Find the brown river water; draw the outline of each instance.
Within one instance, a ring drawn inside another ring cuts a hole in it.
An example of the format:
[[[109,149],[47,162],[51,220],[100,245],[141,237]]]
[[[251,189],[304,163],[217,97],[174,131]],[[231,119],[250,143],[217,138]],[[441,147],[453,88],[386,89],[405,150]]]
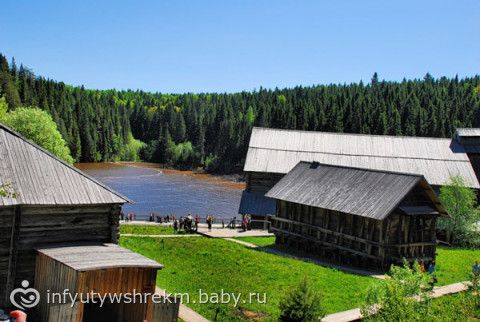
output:
[[[125,204],[123,208],[125,213],[134,212],[137,219],[146,219],[151,212],[162,216],[175,214],[177,217],[186,215],[188,213],[197,214],[203,217],[209,214],[213,215],[218,219],[229,219],[238,214],[238,209],[242,190],[246,184],[231,181],[221,178],[205,174],[199,174],[188,171],[183,171],[164,169],[155,164],[143,163],[82,163],[74,165],[91,176],[134,201],[134,204]]]

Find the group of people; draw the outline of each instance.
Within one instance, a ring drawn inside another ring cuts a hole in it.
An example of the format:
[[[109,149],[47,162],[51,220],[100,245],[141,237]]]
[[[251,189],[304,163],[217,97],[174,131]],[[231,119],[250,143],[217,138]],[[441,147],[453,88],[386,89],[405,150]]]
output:
[[[189,232],[198,231],[198,226],[200,222],[200,216],[196,214],[194,218],[191,214],[188,214],[185,218],[181,216],[179,220],[177,220],[174,215],[173,218],[173,227],[176,233],[179,230],[183,230]]]
[[[132,212],[131,212],[126,215],[125,214],[122,210],[120,213],[120,220],[128,222],[129,221],[134,221],[136,218],[135,214]]]
[[[151,222],[164,223],[168,223],[174,220],[175,219],[175,215],[167,215],[163,217],[152,212],[149,216],[149,221]]]

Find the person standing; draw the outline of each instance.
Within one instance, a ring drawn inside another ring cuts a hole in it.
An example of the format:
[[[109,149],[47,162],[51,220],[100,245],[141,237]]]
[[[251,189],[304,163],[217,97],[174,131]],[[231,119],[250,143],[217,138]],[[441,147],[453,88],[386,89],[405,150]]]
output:
[[[213,216],[209,215],[207,217],[207,223],[209,231],[211,231],[212,227],[212,217]]]
[[[195,231],[198,232],[198,227],[200,220],[200,218],[197,214],[195,217]]]
[[[178,230],[178,222],[175,218],[174,220],[173,223],[173,227],[176,234]]]
[[[472,273],[476,278],[480,277],[480,263],[478,261],[474,261],[476,262],[472,265]]]

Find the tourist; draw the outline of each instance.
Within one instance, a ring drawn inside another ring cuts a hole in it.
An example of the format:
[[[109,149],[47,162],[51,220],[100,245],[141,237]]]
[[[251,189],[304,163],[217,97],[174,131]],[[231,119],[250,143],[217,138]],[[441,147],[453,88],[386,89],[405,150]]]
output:
[[[182,216],[181,216],[179,220],[179,230],[183,230],[184,226],[184,220]]]
[[[211,231],[212,227],[212,217],[213,216],[209,215],[207,217],[207,223],[209,231]]]
[[[200,219],[199,215],[196,215],[195,218],[195,231],[198,232],[198,227],[200,220]]]
[[[229,227],[231,229],[235,229],[236,227],[236,217],[234,216],[230,222]]]
[[[476,278],[480,277],[480,263],[477,261],[476,260],[472,267],[472,273]]]
[[[242,219],[242,230],[245,232],[247,230],[248,220],[247,215],[245,215]]]
[[[425,273],[427,270],[425,266],[425,264],[423,260],[419,260],[421,261],[418,261],[419,267],[421,272]]]
[[[437,280],[435,272],[436,267],[435,266],[435,260],[431,261],[428,267],[428,273],[432,278],[432,280],[433,284],[437,283],[438,280]]]
[[[125,215],[123,211],[121,211],[120,214],[120,220],[123,221],[124,221],[125,217]]]
[[[150,217],[149,220],[150,222],[154,222],[154,214],[152,213],[150,213]]]
[[[178,231],[178,221],[175,219],[174,218],[173,225],[173,226],[175,233]]]

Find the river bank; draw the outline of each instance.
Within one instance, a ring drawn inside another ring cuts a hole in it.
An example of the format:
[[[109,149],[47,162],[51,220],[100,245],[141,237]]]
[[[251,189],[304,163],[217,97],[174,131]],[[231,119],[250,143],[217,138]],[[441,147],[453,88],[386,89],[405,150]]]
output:
[[[127,162],[107,163],[80,163],[75,166],[101,182],[109,186],[135,202],[131,204],[125,204],[123,208],[125,213],[133,212],[138,220],[145,220],[151,212],[157,216],[176,215],[177,217],[184,216],[189,213],[203,217],[210,214],[221,220],[228,220],[237,215],[242,191],[246,183],[233,181],[226,178],[203,173],[162,168],[160,164]]]
[[[152,169],[167,174],[186,175],[196,179],[201,180],[217,185],[229,188],[244,190],[246,185],[243,176],[239,174],[223,175],[218,175],[206,173],[201,171],[172,169],[158,163],[144,162],[140,162],[120,161],[118,162],[87,163],[78,163],[74,165],[81,170],[95,169],[102,165],[123,166]]]

